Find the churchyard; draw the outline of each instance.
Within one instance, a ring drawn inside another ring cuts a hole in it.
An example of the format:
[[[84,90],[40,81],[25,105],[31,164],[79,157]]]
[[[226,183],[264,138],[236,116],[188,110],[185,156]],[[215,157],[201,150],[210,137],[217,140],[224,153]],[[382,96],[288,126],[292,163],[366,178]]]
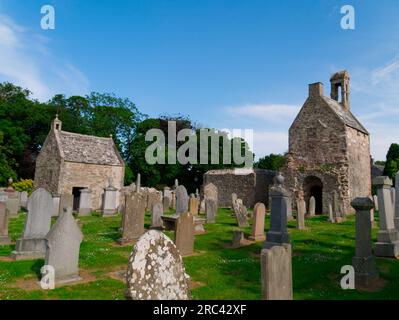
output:
[[[125,275],[129,256],[132,250],[132,245],[119,246],[118,242],[120,238],[121,214],[111,217],[102,217],[99,212],[92,212],[90,216],[76,217],[84,235],[80,251],[79,268],[82,279],[79,283],[60,286],[53,290],[42,290],[38,283],[40,279],[40,268],[45,264],[43,259],[24,261],[12,261],[9,256],[14,249],[14,244],[0,246],[0,299],[125,299],[124,294],[126,288]],[[399,299],[399,263],[393,259],[383,258],[376,259],[381,279],[370,291],[343,290],[340,285],[341,276],[340,271],[342,266],[351,264],[355,245],[355,216],[349,216],[345,222],[333,224],[328,222],[328,216],[318,216],[306,219],[307,230],[297,230],[295,219],[287,223],[293,249],[292,263],[293,283],[293,299]],[[186,271],[190,277],[189,285],[193,299],[261,299],[260,266],[260,252],[264,244],[262,241],[234,249],[229,247],[234,231],[238,229],[236,220],[232,215],[232,210],[219,208],[215,224],[205,224],[206,233],[195,236],[194,254],[183,258]],[[12,243],[21,237],[26,216],[22,210],[17,218],[11,218],[9,224],[9,232]],[[145,216],[145,229],[151,226],[151,215],[148,211]],[[376,242],[377,226],[372,229],[372,241]],[[240,228],[247,235],[251,233],[251,226]],[[266,215],[265,232],[269,229],[270,216]],[[173,239],[172,232],[166,231],[166,235]],[[175,211],[169,210],[166,214],[171,215]]]

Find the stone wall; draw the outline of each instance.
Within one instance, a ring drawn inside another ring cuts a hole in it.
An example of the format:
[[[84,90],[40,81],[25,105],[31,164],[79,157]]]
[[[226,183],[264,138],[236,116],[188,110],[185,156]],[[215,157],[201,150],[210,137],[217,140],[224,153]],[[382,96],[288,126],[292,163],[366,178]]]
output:
[[[54,133],[51,131],[46,140],[36,160],[34,187],[35,189],[40,188],[44,188],[53,194],[53,195],[58,193],[59,177],[60,173],[61,159],[58,149]]]
[[[122,190],[124,179],[124,168],[119,166],[110,166],[69,162],[63,162],[61,172],[59,184],[58,193],[63,194],[72,194],[73,187],[84,188],[88,188],[92,190],[92,206],[94,210],[101,209],[102,203],[102,195],[105,189],[108,185],[108,177],[113,177],[113,186],[119,190]],[[120,196],[118,191],[117,198],[118,205]]]
[[[263,202],[267,207],[268,203],[268,197],[269,187],[273,182],[273,177],[275,176],[275,172],[273,171],[257,169],[236,170],[232,169],[228,169],[224,170],[212,170],[205,173],[203,181],[204,186],[209,183],[213,183],[218,189],[218,199],[219,207],[231,207],[231,194],[236,192],[238,198],[242,199],[245,206],[249,207],[253,207],[256,202]]]

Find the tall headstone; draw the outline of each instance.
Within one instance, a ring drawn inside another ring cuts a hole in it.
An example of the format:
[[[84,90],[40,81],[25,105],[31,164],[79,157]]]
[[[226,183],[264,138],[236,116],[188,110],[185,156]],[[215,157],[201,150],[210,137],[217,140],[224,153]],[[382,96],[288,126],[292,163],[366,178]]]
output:
[[[176,189],[176,214],[181,214],[187,212],[188,210],[189,199],[186,188],[182,185],[179,185]]]
[[[154,229],[162,229],[163,225],[163,222],[161,216],[163,215],[163,211],[164,211],[162,203],[158,202],[160,203],[157,203],[153,204],[151,211],[151,215],[152,219],[151,228]]]
[[[146,203],[145,194],[136,192],[126,196],[125,203],[125,209],[122,218],[122,237],[118,242],[123,245],[124,244],[129,243],[138,239],[144,234],[145,212]]]
[[[378,273],[374,257],[372,251],[371,224],[370,217],[370,213],[374,206],[373,201],[369,198],[357,198],[352,201],[351,205],[356,211],[356,250],[355,255],[352,260],[352,264],[355,270],[355,286],[368,287],[372,285],[374,281],[378,279]]]
[[[79,216],[89,216],[92,210],[92,192],[90,189],[86,188],[80,191],[79,210]]]
[[[129,261],[126,279],[127,285],[126,298],[133,300],[187,300],[191,299],[185,270],[182,259],[174,243],[165,235],[161,232],[154,230],[150,230],[143,235],[135,245]]]
[[[398,230],[399,232],[399,171],[396,175],[395,180],[395,190],[396,188],[395,197],[395,207],[394,205],[395,210],[395,214],[394,221],[396,230]]]
[[[177,221],[176,229],[175,234],[175,240],[176,246],[182,256],[190,255],[194,253],[194,219],[193,215],[187,212],[180,215]]]
[[[60,195],[59,208],[59,213],[58,215],[62,214],[65,211],[63,210],[69,208],[73,209],[73,198],[74,198],[72,194],[62,194]]]
[[[377,188],[379,212],[379,230],[377,236],[377,242],[375,246],[375,256],[391,257],[395,257],[399,256],[399,234],[395,227],[394,220],[394,211],[391,196],[391,192],[392,180],[384,176],[374,178],[373,183]]]
[[[59,215],[60,207],[60,195],[58,194],[53,194],[53,208],[52,217],[55,217]]]
[[[20,205],[22,208],[26,208],[27,206],[28,196],[28,192],[26,191],[22,191],[20,194]]]
[[[22,238],[17,241],[15,249],[12,253],[12,257],[16,260],[23,259],[33,259],[42,258],[45,256],[46,248],[46,241],[45,239],[50,229],[51,223],[51,215],[53,211],[53,202],[52,195],[46,190],[42,188],[39,188],[32,193],[28,200],[28,213]]]
[[[4,202],[0,201],[0,245],[9,244],[11,243],[8,232],[8,213],[6,209],[6,202]]]
[[[217,208],[215,200],[211,198],[207,198],[209,199],[205,199],[205,205],[206,221],[208,224],[215,223],[216,221]]]
[[[54,225],[46,236],[46,248],[45,265],[51,265],[55,270],[55,283],[63,283],[81,280],[79,273],[79,259],[80,245],[83,240],[83,235],[70,210],[66,209],[59,217]]]
[[[315,216],[316,202],[314,197],[312,197],[314,196],[310,197],[309,202],[309,206],[308,215],[311,217]]]
[[[297,217],[296,215],[297,229],[300,230],[306,230],[305,221],[306,202],[305,202],[303,198],[301,198],[297,200]]]
[[[264,204],[262,203],[256,203],[254,207],[252,231],[250,236],[249,239],[255,241],[264,241],[265,239],[265,233],[264,229],[265,223],[265,219],[266,209]]]
[[[208,183],[204,188],[204,198],[207,199],[213,199],[216,203],[217,209],[218,207],[218,190],[216,186],[212,183]]]
[[[283,187],[284,181],[284,177],[279,173],[274,179],[274,186],[271,188],[270,195],[272,199],[271,204],[270,227],[269,232],[267,232],[266,237],[265,248],[268,249],[276,245],[290,244],[290,237],[287,231],[287,208],[289,205],[289,199],[290,195],[288,191]]]
[[[193,194],[190,195],[189,204],[189,210],[192,215],[198,215],[199,207],[199,202],[197,197]]]
[[[118,213],[117,212],[118,208],[117,203],[117,195],[118,189],[117,189],[113,186],[113,182],[111,176],[109,179],[109,185],[108,187],[104,189],[103,197],[103,201],[102,214],[105,217],[109,216],[113,216]]]
[[[292,250],[290,244],[284,244],[270,247],[261,251],[261,274],[262,296],[264,300],[293,300],[292,273]]]

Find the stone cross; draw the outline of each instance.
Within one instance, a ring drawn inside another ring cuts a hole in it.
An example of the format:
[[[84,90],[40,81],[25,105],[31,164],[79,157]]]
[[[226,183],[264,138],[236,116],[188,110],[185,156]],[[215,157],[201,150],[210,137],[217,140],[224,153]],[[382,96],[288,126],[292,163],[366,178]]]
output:
[[[205,199],[205,209],[206,219],[207,223],[214,223],[216,222],[217,208],[215,200],[211,198],[207,198],[209,199]]]
[[[270,195],[272,199],[271,204],[270,227],[269,231],[266,236],[265,248],[268,249],[276,245],[281,245],[290,243],[290,237],[287,231],[287,210],[289,210],[289,199],[290,195],[288,191],[283,186],[284,181],[284,177],[279,173],[274,179],[276,184],[271,188]]]
[[[122,245],[135,241],[141,237],[144,232],[145,213],[146,201],[144,193],[133,193],[126,196],[125,203],[125,209],[122,218],[122,236],[118,242]]]
[[[264,204],[262,203],[256,203],[254,207],[253,220],[251,236],[249,238],[250,240],[257,241],[265,241],[265,230],[264,232],[265,219],[266,209]]]
[[[379,212],[379,230],[377,236],[377,242],[375,246],[375,252],[376,256],[391,257],[395,257],[399,256],[399,234],[395,227],[394,220],[394,212],[391,193],[392,180],[385,176],[382,176],[374,178],[373,183],[377,188]]]
[[[160,203],[157,203],[153,204],[151,212],[152,221],[151,226],[152,229],[162,229],[163,225],[163,222],[161,217],[163,214],[164,209],[163,208],[163,204],[159,202]]]
[[[356,211],[356,250],[355,255],[352,260],[352,264],[355,270],[355,286],[368,287],[378,278],[378,273],[374,257],[372,251],[371,226],[370,213],[374,206],[373,201],[369,198],[357,198],[352,201],[351,205]]]
[[[183,185],[179,185],[176,189],[176,214],[181,215],[179,214],[185,213],[188,211],[189,197],[186,189]]]
[[[314,197],[312,195],[309,200],[309,208],[308,213],[310,217],[311,217],[315,216],[316,202]]]
[[[79,209],[79,216],[89,216],[92,210],[92,201],[91,196],[92,192],[90,189],[86,188],[81,190],[80,190]]]
[[[8,213],[6,209],[6,203],[1,201],[0,202],[0,245],[10,244],[12,242],[11,241],[8,234]]]
[[[174,243],[165,235],[161,232],[154,230],[150,230],[143,235],[137,242],[129,259],[126,281],[127,285],[126,298],[133,300],[187,300],[191,299],[188,283],[185,270],[182,259]]]
[[[12,253],[12,257],[16,260],[25,259],[36,259],[45,257],[46,247],[46,242],[45,238],[50,230],[51,222],[51,217],[53,210],[53,202],[52,195],[46,190],[42,188],[39,188],[32,193],[28,200],[27,209],[28,207],[28,213],[22,238],[17,241],[15,249]]]
[[[261,274],[262,296],[264,300],[293,300],[292,273],[292,250],[290,244],[284,244],[270,247],[261,251]]]
[[[306,230],[305,221],[305,217],[306,203],[303,198],[301,200],[301,198],[297,200],[297,215],[296,219],[297,223],[297,229],[300,230]]]
[[[55,283],[62,283],[81,280],[79,273],[79,259],[80,245],[83,240],[83,235],[72,214],[72,210],[65,209],[64,213],[59,217],[54,225],[46,236],[46,248],[45,265],[51,265],[55,270]]]

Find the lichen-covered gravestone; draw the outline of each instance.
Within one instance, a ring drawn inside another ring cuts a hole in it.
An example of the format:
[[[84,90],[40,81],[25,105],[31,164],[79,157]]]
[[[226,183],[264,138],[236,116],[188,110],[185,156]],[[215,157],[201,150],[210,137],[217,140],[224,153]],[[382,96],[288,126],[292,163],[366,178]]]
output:
[[[24,230],[23,237],[17,241],[15,249],[12,253],[12,257],[15,259],[33,259],[42,258],[45,256],[46,248],[46,242],[45,238],[50,229],[51,223],[51,217],[53,210],[53,199],[51,194],[47,190],[40,188],[33,192],[28,201],[27,208],[28,206],[28,212]]]
[[[133,300],[187,300],[191,298],[185,271],[182,259],[174,243],[166,236],[161,232],[154,230],[150,230],[143,235],[137,242],[131,255],[129,261],[126,279],[127,283],[126,298]]]
[[[46,237],[46,250],[45,265],[49,265],[53,267],[55,272],[55,282],[58,283],[77,281],[81,279],[79,275],[79,259],[80,245],[83,239],[83,235],[72,214],[71,209],[65,209],[49,232]]]

